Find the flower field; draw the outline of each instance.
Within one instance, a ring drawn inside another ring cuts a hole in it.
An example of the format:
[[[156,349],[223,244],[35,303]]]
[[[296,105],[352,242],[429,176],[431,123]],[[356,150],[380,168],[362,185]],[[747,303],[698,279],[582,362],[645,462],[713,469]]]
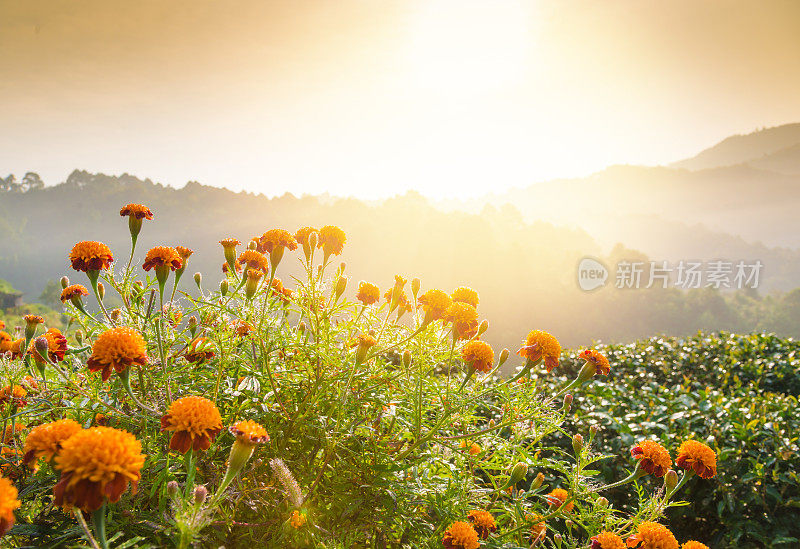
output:
[[[101,242],[82,241],[67,252],[73,272],[62,279],[62,299],[72,320],[63,332],[31,314],[18,327],[0,326],[0,405],[3,411],[0,492],[0,534],[9,546],[158,547],[439,547],[459,549],[530,547],[612,549],[698,549],[707,547],[669,522],[685,506],[685,494],[716,488],[718,453],[690,429],[641,429],[621,445],[620,427],[587,419],[585,403],[613,386],[639,383],[628,368],[617,372],[616,354],[600,348],[565,354],[556,338],[537,327],[521,328],[519,349],[494,350],[482,337],[492,328],[481,318],[479,293],[464,287],[443,292],[399,275],[387,285],[357,280],[346,268],[346,233],[338,227],[269,230],[246,243],[230,237],[220,240],[220,272],[191,275],[192,249],[162,245],[148,250],[141,265],[136,260],[139,231],[157,229],[157,217],[145,206],[130,203],[120,210],[131,236],[131,250],[111,250]],[[280,278],[287,261],[301,261],[305,277]],[[508,361],[517,361],[516,373],[510,377],[495,375]],[[104,302],[112,293],[124,305],[109,311]],[[192,292],[179,290],[179,280],[194,276]]]

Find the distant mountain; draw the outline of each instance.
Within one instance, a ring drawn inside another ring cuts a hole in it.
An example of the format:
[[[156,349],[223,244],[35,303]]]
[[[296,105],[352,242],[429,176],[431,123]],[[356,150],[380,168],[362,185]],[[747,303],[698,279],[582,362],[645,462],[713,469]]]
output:
[[[671,167],[698,170],[743,164],[783,173],[800,173],[800,123],[794,123],[758,130],[749,134],[732,136],[688,159],[673,163]]]

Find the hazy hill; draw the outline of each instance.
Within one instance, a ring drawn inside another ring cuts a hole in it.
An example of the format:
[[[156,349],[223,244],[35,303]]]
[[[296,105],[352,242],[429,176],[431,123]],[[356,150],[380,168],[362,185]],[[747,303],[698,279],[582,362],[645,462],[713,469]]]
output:
[[[222,252],[217,240],[230,236],[246,241],[272,227],[283,227],[293,231],[305,225],[337,224],[349,235],[343,259],[352,278],[347,294],[353,297],[359,279],[371,280],[386,289],[396,274],[423,279],[423,288],[439,287],[448,291],[465,284],[481,292],[480,314],[491,321],[490,342],[515,349],[521,336],[534,327],[549,329],[567,345],[589,344],[591,340],[626,341],[656,333],[684,335],[702,329],[750,330],[754,328],[775,329],[790,336],[800,334],[800,303],[790,296],[759,298],[751,293],[726,297],[712,290],[617,290],[612,285],[591,293],[582,292],[575,281],[578,261],[586,255],[604,258],[603,248],[586,231],[557,226],[543,221],[525,221],[519,210],[511,205],[484,205],[480,213],[442,212],[415,192],[371,206],[355,199],[298,198],[288,194],[274,199],[190,183],[180,190],[127,175],[117,177],[76,171],[62,184],[20,192],[0,192],[0,276],[27,293],[29,301],[39,295],[46,282],[67,273],[73,280],[85,283],[83,276],[70,270],[67,258],[69,249],[77,240],[100,239],[113,248],[120,269],[130,253],[127,222],[119,216],[119,206],[132,201],[151,205],[156,219],[145,222],[134,263],[140,266],[147,249],[154,245],[185,245],[195,250],[187,270],[203,272],[205,288],[215,287],[221,279]],[[640,253],[617,246],[605,260],[612,266],[619,259],[648,259]],[[292,288],[292,274],[298,273],[298,262],[289,254],[277,274]]]
[[[732,136],[688,159],[673,163],[673,167],[697,170],[741,164],[757,165],[763,168],[789,173],[798,173],[798,150],[796,146],[800,143],[800,123],[793,123],[754,131],[749,134]],[[780,159],[773,161],[767,160],[773,154],[783,159],[783,163]],[[791,162],[784,162],[791,158],[795,160]]]

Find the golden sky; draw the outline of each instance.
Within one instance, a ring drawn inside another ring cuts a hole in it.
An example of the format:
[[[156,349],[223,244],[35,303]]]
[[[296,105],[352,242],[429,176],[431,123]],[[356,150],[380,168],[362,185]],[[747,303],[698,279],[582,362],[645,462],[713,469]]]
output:
[[[0,174],[38,171],[48,183],[61,182],[73,168],[116,174],[126,172],[180,187],[188,180],[269,194],[326,192],[372,198],[415,189],[435,197],[468,196],[556,177],[583,175],[615,163],[663,164],[691,155],[729,135],[800,120],[800,1],[495,0],[317,0],[313,1],[103,0],[0,0]]]

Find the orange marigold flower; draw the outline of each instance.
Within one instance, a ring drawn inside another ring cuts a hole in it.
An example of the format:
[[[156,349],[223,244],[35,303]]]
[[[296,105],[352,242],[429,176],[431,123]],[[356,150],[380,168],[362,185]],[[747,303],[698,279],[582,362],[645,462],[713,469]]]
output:
[[[149,208],[141,204],[137,204],[131,203],[131,204],[124,205],[120,211],[120,216],[127,216],[134,217],[138,219],[142,219],[153,220],[153,214]]]
[[[0,320],[0,330],[7,328],[5,322],[1,319]]]
[[[229,238],[219,241],[219,243],[226,249],[233,249],[241,243],[240,241],[234,238]]]
[[[642,470],[657,477],[663,477],[670,468],[672,462],[670,454],[663,446],[656,442],[651,440],[643,440],[631,449],[631,456],[640,461],[639,465]]]
[[[170,326],[174,329],[181,322],[184,313],[183,310],[177,302],[168,302],[163,306],[162,311],[162,315],[164,319],[166,319]]]
[[[244,265],[248,269],[258,270],[266,274],[269,270],[269,264],[267,258],[261,253],[255,250],[246,250],[240,254],[237,261]]]
[[[465,364],[469,365],[476,370],[485,373],[491,372],[494,360],[494,352],[491,346],[487,342],[479,340],[473,340],[464,345],[461,351],[462,360]]]
[[[531,529],[531,535],[532,541],[543,535],[547,527],[545,522],[541,520],[542,516],[538,514],[534,514],[530,515],[526,515],[526,519],[534,522],[534,523]]]
[[[433,321],[443,318],[452,303],[450,296],[441,290],[433,289],[426,292],[418,298],[419,305],[425,312],[425,319],[423,324],[427,324]]]
[[[12,336],[8,333],[4,331],[0,331],[0,355],[10,350],[11,344],[13,340]]]
[[[446,529],[442,542],[443,546],[447,549],[477,549],[481,546],[478,540],[478,534],[471,524],[467,522],[458,521],[453,523]]]
[[[494,533],[497,529],[494,517],[488,512],[481,509],[471,511],[468,515],[468,520],[472,523],[473,527],[481,539],[487,539],[490,533]]]
[[[214,345],[212,341],[204,337],[198,337],[191,341],[185,353],[186,360],[191,363],[200,363],[206,360],[209,360],[215,356]]]
[[[242,272],[243,268],[242,263],[237,260],[234,264],[235,271],[238,273]],[[227,274],[229,271],[229,267],[227,262],[222,263],[222,270],[223,274]]]
[[[380,298],[380,291],[378,286],[368,282],[360,281],[358,291],[355,298],[360,301],[365,306],[376,303]]]
[[[238,319],[233,322],[233,328],[237,336],[244,337],[255,331],[255,327],[249,322],[241,319]]]
[[[275,249],[281,247],[287,248],[291,251],[297,250],[297,241],[294,236],[286,230],[280,229],[271,229],[262,234],[262,235],[258,240],[258,251],[262,253],[271,253]]]
[[[266,430],[261,425],[254,421],[250,420],[246,420],[237,422],[229,428],[230,432],[235,436],[238,442],[248,445],[254,445],[269,442],[270,438]]]
[[[0,404],[4,404],[9,402],[16,407],[23,407],[27,405],[27,391],[19,385],[14,385],[13,387],[9,385],[0,389]]]
[[[710,549],[708,546],[698,541],[691,540],[684,543],[681,547],[681,549]]]
[[[208,450],[216,437],[222,430],[222,418],[215,404],[206,398],[197,396],[189,396],[174,401],[161,419],[161,431],[174,431],[169,448],[184,454],[191,448],[196,452]]]
[[[93,346],[91,356],[87,362],[87,366],[90,371],[101,371],[103,382],[109,379],[113,369],[119,374],[133,364],[145,365],[147,363],[146,344],[140,333],[128,327],[117,327],[105,331],[98,337]]]
[[[47,462],[52,464],[53,459],[60,451],[63,443],[73,435],[83,429],[79,423],[71,419],[64,419],[40,425],[32,429],[26,438],[23,450],[23,463],[28,466],[35,463],[34,470],[38,468],[38,462],[42,457]]]
[[[305,245],[309,245],[309,236],[313,233],[317,233],[319,232],[316,228],[312,227],[304,227],[297,230],[294,236],[296,240],[300,244]]]
[[[477,333],[478,321],[478,314],[476,309],[472,305],[461,302],[451,304],[447,309],[444,316],[445,321],[453,324],[454,335],[459,339],[468,339],[472,337]]]
[[[186,247],[180,246],[175,246],[176,251],[181,258],[185,264],[186,260],[195,252],[191,249]]]
[[[20,358],[22,355],[22,347],[24,343],[24,338],[20,338],[10,342],[5,345],[5,352],[10,352],[12,359]]]
[[[79,284],[73,284],[63,289],[61,293],[60,299],[62,303],[73,300],[73,299],[88,295],[88,290],[83,286]]]
[[[580,353],[579,357],[583,360],[594,365],[597,374],[598,373],[605,376],[609,374],[610,370],[610,364],[607,358],[602,354],[595,350],[587,349]]]
[[[290,519],[290,523],[293,528],[298,529],[302,527],[306,522],[306,517],[297,510],[294,510],[292,514]]]
[[[91,241],[82,241],[74,245],[69,255],[69,259],[74,270],[85,272],[106,270],[113,261],[113,255],[109,247],[101,242]]]
[[[482,450],[479,444],[473,442],[469,442],[462,440],[458,446],[462,449],[466,449],[469,443],[468,453],[471,455],[475,455],[479,454]]]
[[[459,287],[454,290],[451,295],[453,302],[460,303],[466,303],[476,308],[477,308],[479,301],[478,293],[473,289],[466,287]]]
[[[15,520],[14,511],[20,507],[21,503],[18,498],[18,492],[9,479],[0,476],[0,537],[4,536],[13,527]]]
[[[343,250],[343,246],[346,241],[346,236],[344,231],[338,227],[329,225],[320,228],[317,247],[322,248],[326,256],[332,255],[339,255]]]
[[[599,534],[591,538],[591,545],[590,549],[625,549],[625,545],[621,537],[611,532],[604,531]]]
[[[68,509],[74,506],[88,513],[97,510],[103,505],[106,498],[112,502],[118,501],[130,483],[135,494],[145,457],[141,452],[141,443],[130,433],[109,427],[94,427],[89,429],[79,431],[62,443],[61,451],[55,456],[55,466],[62,474],[54,489],[54,501],[56,505]]]
[[[148,271],[153,268],[162,267],[166,266],[173,271],[182,268],[183,261],[175,248],[167,246],[158,246],[152,248],[147,252],[143,266],[144,271]]]
[[[714,477],[717,471],[716,458],[715,452],[707,445],[695,440],[687,440],[680,445],[675,463],[681,468],[694,471],[700,477],[706,479]]]
[[[50,328],[39,338],[44,338],[48,343],[47,354],[50,362],[59,362],[64,360],[64,356],[67,350],[67,340],[57,328]],[[36,341],[34,340],[29,344],[28,353],[32,355],[35,361],[41,363],[46,361],[36,349]]]
[[[561,353],[561,346],[557,339],[547,332],[540,330],[532,330],[527,336],[522,346],[516,354],[532,362],[537,362],[543,358],[548,373],[559,365],[559,357]]]
[[[571,501],[565,504],[569,496],[568,492],[565,489],[557,488],[547,494],[546,498],[551,508],[554,507],[565,512],[570,512],[574,507],[574,502]]]
[[[679,549],[679,545],[673,534],[665,526],[652,522],[644,522],[639,525],[637,533],[630,536],[627,540],[627,546],[631,548],[646,549]]]
[[[31,314],[27,314],[23,316],[23,318],[28,326],[35,326],[44,323],[44,318],[40,316]]]

